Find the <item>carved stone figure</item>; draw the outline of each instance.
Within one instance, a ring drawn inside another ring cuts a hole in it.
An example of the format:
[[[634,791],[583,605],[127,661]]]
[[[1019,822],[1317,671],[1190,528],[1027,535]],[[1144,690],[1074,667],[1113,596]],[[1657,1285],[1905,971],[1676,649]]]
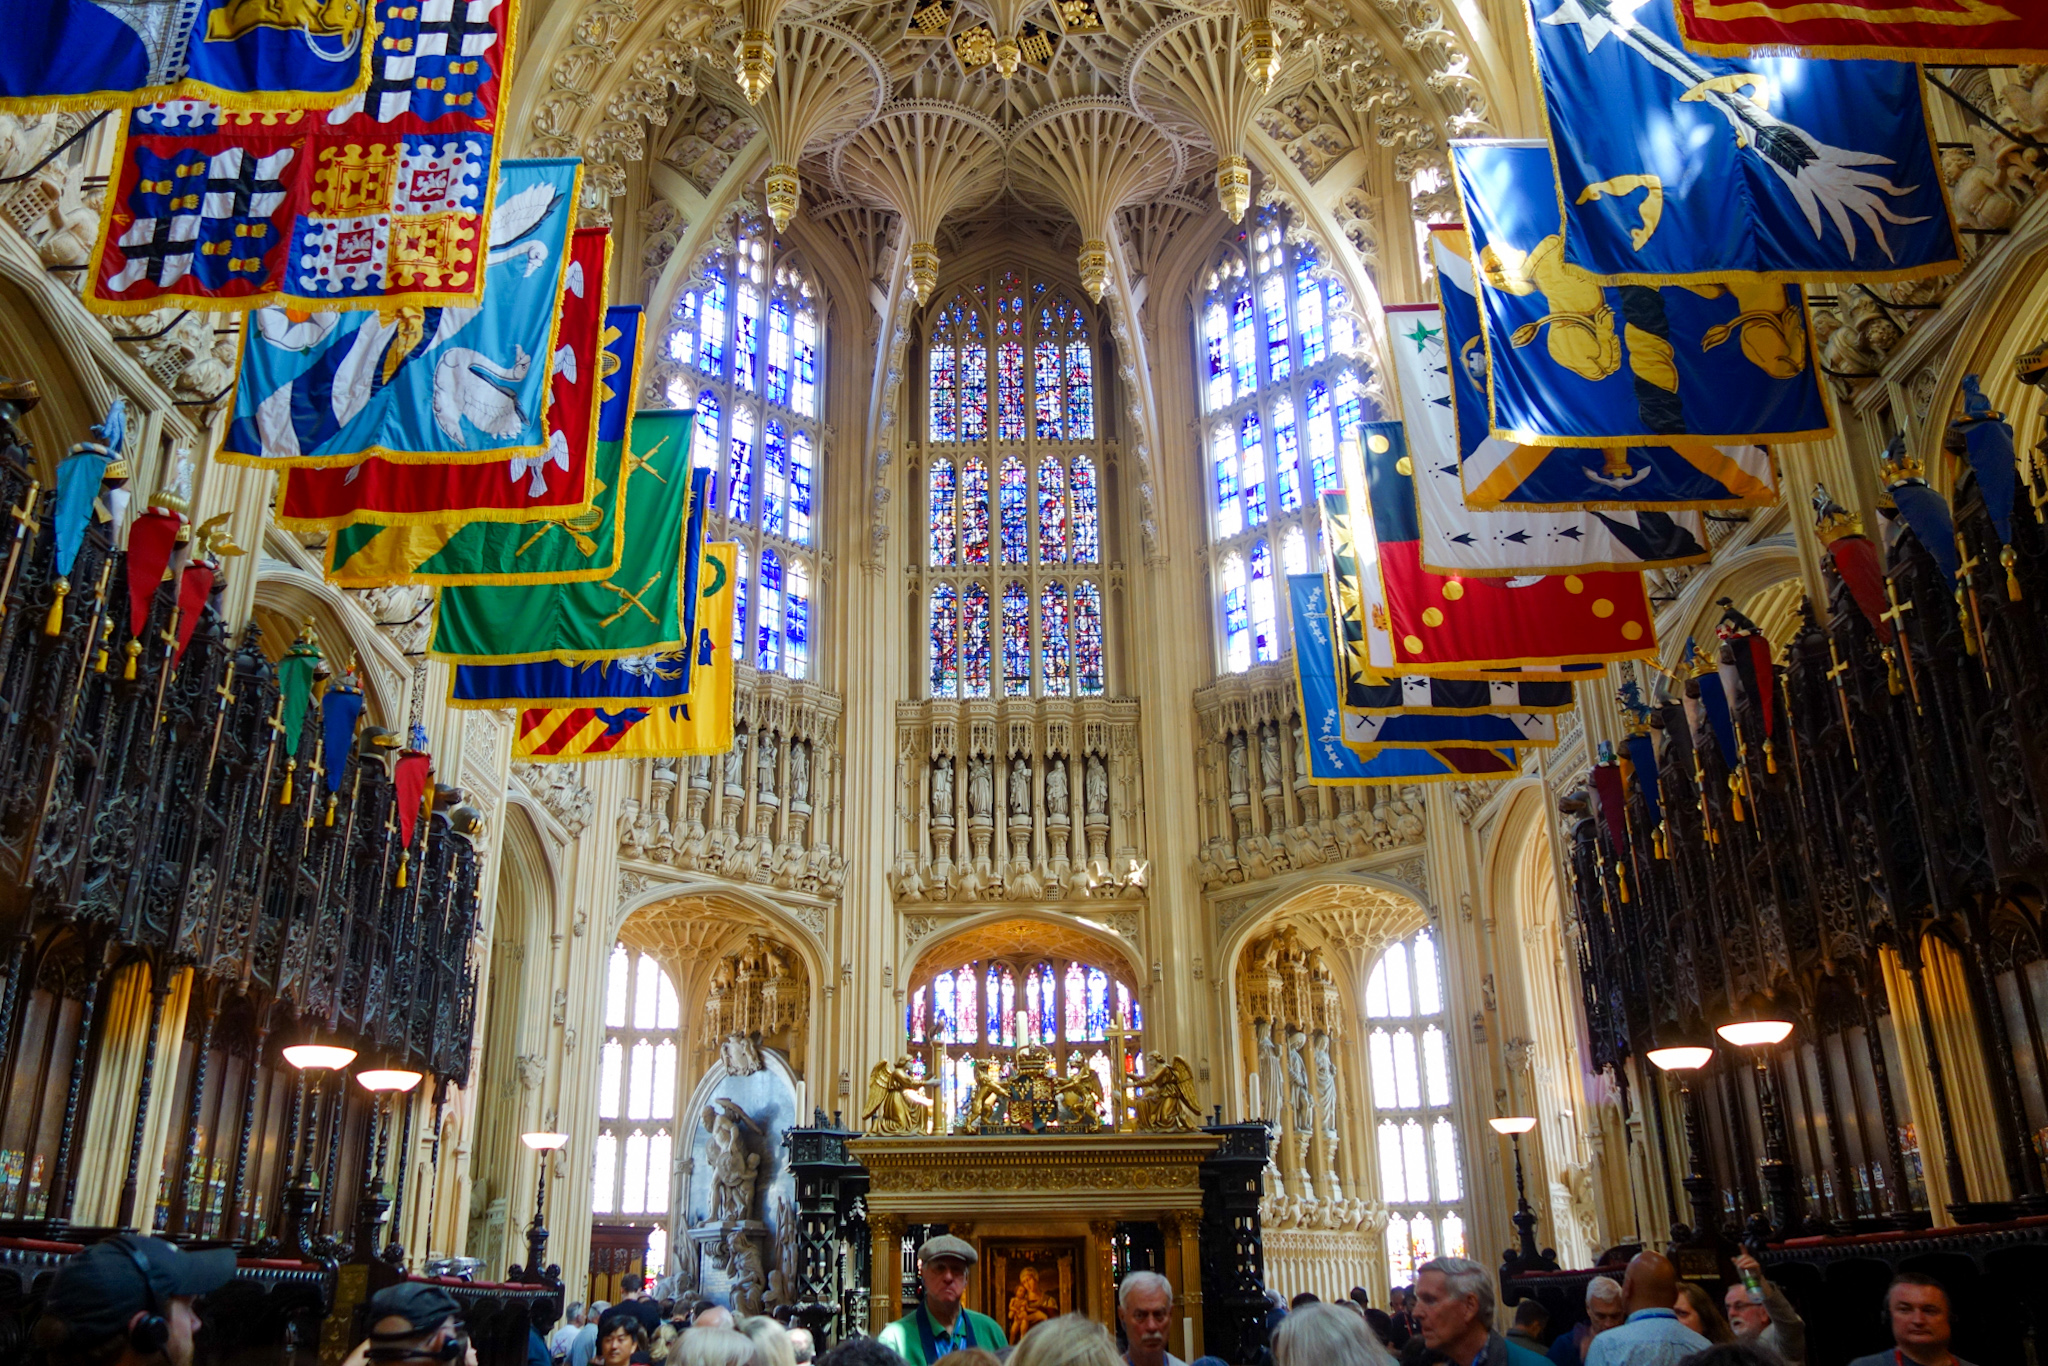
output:
[[[748,1234],[735,1232],[729,1238],[726,1270],[732,1285],[733,1309],[742,1314],[758,1314],[762,1308],[762,1296],[767,1287],[767,1278],[760,1249],[754,1237]]]
[[[756,733],[755,742],[755,760],[757,799],[767,800],[775,798],[775,774],[777,759],[777,748],[773,733],[763,730]]]
[[[1296,746],[1294,755],[1295,783],[1297,787],[1311,781],[1310,758],[1305,728],[1295,733]]]
[[[1200,1118],[1200,1110],[1194,1094],[1194,1073],[1185,1058],[1177,1056],[1169,1061],[1160,1052],[1149,1054],[1154,1070],[1148,1075],[1133,1076],[1129,1082],[1141,1092],[1136,1108],[1136,1127],[1142,1131],[1183,1131],[1193,1129]]]
[[[868,1124],[868,1132],[884,1135],[897,1135],[925,1132],[933,1104],[930,1094],[930,1083],[918,1080],[909,1072],[910,1060],[906,1055],[891,1063],[885,1059],[877,1063],[869,1073],[868,1106],[862,1117]]]
[[[712,1222],[739,1223],[751,1220],[762,1155],[748,1149],[748,1140],[760,1130],[734,1101],[720,1097],[702,1112],[702,1124],[711,1137],[707,1158],[712,1175]]]
[[[1313,1117],[1313,1104],[1310,1090],[1309,1069],[1305,1054],[1308,1038],[1306,1034],[1297,1028],[1289,1028],[1286,1037],[1290,1123],[1291,1132],[1302,1136],[1311,1132]]]
[[[810,795],[810,749],[809,744],[794,740],[790,745],[789,764],[789,789],[791,802],[808,804]]]
[[[1285,1069],[1280,1046],[1273,1038],[1273,1022],[1263,1019],[1254,1022],[1254,1032],[1258,1057],[1258,1069],[1261,1087],[1261,1119],[1278,1120],[1285,1097]]]
[[[1326,1032],[1317,1031],[1313,1038],[1313,1058],[1316,1080],[1316,1109],[1320,1127],[1325,1134],[1333,1136],[1336,1132],[1337,1078],[1330,1051],[1330,1041]]]
[[[953,760],[949,757],[936,761],[932,766],[931,797],[931,808],[934,819],[949,823],[953,818],[954,797],[953,782]]]
[[[721,1060],[730,1074],[738,1076],[747,1076],[760,1071],[764,1065],[757,1045],[753,1039],[744,1034],[735,1033],[727,1036],[720,1045]]]
[[[1068,781],[1065,761],[1055,755],[1049,763],[1045,786],[1047,811],[1049,816],[1063,819],[1069,816],[1068,801]]]
[[[1027,761],[1019,760],[1013,762],[1009,770],[1009,812],[1012,817],[1029,817],[1031,813],[1031,767]]]
[[[733,746],[724,756],[724,786],[727,792],[735,794],[744,793],[744,758],[743,747],[737,740]]]
[[[1107,797],[1106,770],[1100,756],[1091,753],[1087,758],[1084,773],[1086,813],[1089,820],[1107,820]]]
[[[1270,726],[1260,728],[1260,754],[1263,785],[1266,791],[1275,791],[1280,787],[1282,774],[1280,749],[1276,729]]]
[[[1246,740],[1241,733],[1232,735],[1228,755],[1228,768],[1230,791],[1233,803],[1248,797],[1248,764]]]
[[[985,819],[991,815],[993,801],[992,765],[986,756],[975,756],[969,760],[968,793],[970,818]]]

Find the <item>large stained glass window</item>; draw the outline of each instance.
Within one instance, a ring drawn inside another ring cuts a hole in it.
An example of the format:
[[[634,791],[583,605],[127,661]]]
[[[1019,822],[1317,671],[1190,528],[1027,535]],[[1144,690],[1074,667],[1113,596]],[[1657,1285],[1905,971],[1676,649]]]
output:
[[[591,1155],[593,1212],[666,1231],[670,1210],[679,1067],[680,1001],[670,976],[654,958],[617,943],[607,965],[603,1040],[599,1051],[598,1122]]]
[[[1034,279],[1019,268],[1003,268],[961,287],[930,313],[925,352],[930,453],[926,476],[930,534],[926,567],[951,585],[959,624],[960,696],[988,696],[977,680],[999,681],[1005,696],[1099,696],[1106,689],[1102,506],[1096,435],[1094,316],[1056,283]],[[988,601],[993,614],[981,618],[989,634],[1000,629],[1002,664],[984,663],[975,650],[975,606]],[[935,617],[928,635],[934,650],[948,634]],[[943,674],[934,655],[929,673],[936,696]],[[1000,590],[980,567],[1001,565]]]
[[[735,657],[744,664],[807,678],[815,654],[814,545],[819,443],[819,370],[823,339],[822,299],[810,274],[797,257],[785,252],[765,220],[744,216],[737,222],[734,245],[709,256],[697,278],[686,283],[674,304],[653,390],[674,405],[696,407],[692,463],[714,471],[705,539],[739,541],[741,566],[759,566],[759,583],[742,567],[736,579]]]
[[[1201,440],[1210,492],[1212,582],[1218,614],[1218,649],[1224,671],[1239,671],[1275,660],[1291,645],[1276,572],[1312,572],[1320,567],[1319,493],[1340,485],[1339,445],[1374,415],[1365,396],[1363,364],[1352,357],[1355,335],[1343,286],[1324,272],[1313,243],[1287,241],[1285,209],[1262,210],[1219,251],[1194,310],[1198,394],[1207,416]],[[1274,565],[1271,546],[1283,546],[1284,571]],[[1294,559],[1295,548],[1316,551],[1305,563]]]
[[[1409,1283],[1415,1267],[1434,1256],[1466,1256],[1461,1136],[1452,1113],[1452,1075],[1442,963],[1432,931],[1426,929],[1388,948],[1369,975],[1365,995],[1367,1066],[1382,1195],[1391,1211],[1386,1232],[1388,1264],[1392,1285]]]

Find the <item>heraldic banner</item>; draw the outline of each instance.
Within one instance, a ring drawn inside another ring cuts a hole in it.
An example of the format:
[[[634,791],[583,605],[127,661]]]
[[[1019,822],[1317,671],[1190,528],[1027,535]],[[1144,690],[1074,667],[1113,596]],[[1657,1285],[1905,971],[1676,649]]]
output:
[[[176,99],[208,100],[245,110],[299,110],[334,107],[360,93],[368,82],[375,30],[370,0],[199,0],[195,3],[86,3],[79,0],[0,0],[0,29],[8,38],[0,47],[0,113],[24,113],[129,106]]]
[[[591,510],[592,454],[599,406],[624,384],[612,377],[623,372],[633,382],[641,310],[636,306],[605,310],[604,291],[609,253],[609,229],[580,227],[575,233],[557,321],[545,418],[546,446],[539,456],[515,456],[503,461],[410,463],[372,457],[352,466],[288,470],[282,478],[277,507],[278,524],[294,529],[335,528],[363,519],[393,525],[409,522],[450,523],[469,520],[526,521],[586,515]]]
[[[633,706],[679,699],[692,691],[695,653],[680,646],[674,650],[655,654],[573,660],[547,658],[508,662],[462,662],[451,671],[449,699],[452,706],[472,708],[568,707],[582,705]],[[712,471],[696,468],[690,475],[693,485],[681,554],[687,577],[682,589],[685,614],[681,639],[698,639],[696,613],[702,596],[695,578],[702,564],[703,534],[709,508]]]
[[[516,0],[375,0],[367,87],[334,109],[254,114],[190,100],[136,108],[125,123],[83,299],[96,312],[140,315],[168,305],[229,312],[284,301],[311,308],[473,305],[483,289],[486,252],[530,249],[530,244],[494,236],[489,218],[499,161],[499,108],[516,28]]]
[[[218,456],[225,462],[266,468],[353,465],[375,455],[400,463],[501,462],[514,456],[542,457],[547,441],[543,422],[580,167],[574,159],[505,163],[493,219],[519,221],[531,252],[508,247],[494,252],[489,285],[479,307],[359,309],[310,315],[277,304],[254,310],[244,332],[234,415]]]
[[[1807,0],[1677,0],[1676,9],[1687,49],[1725,58],[1793,52],[1805,57],[1885,59],[1932,64],[2048,63],[2048,18],[2032,0],[2006,6],[1983,0],[1919,0],[1914,5],[1814,4]]]
[[[1603,285],[1564,260],[1547,148],[1539,142],[1454,142],[1454,174],[1467,214],[1488,372],[1491,435],[1522,444],[1587,446],[1688,437],[1701,442],[1814,440],[1830,435],[1832,424],[1811,354],[1804,296],[1797,286],[1758,280],[1695,283],[1685,286]]]
[[[1469,778],[1511,776],[1518,771],[1514,749],[1449,746],[1434,748],[1386,748],[1364,757],[1343,742],[1343,720],[1337,701],[1331,621],[1326,585],[1320,575],[1289,575],[1288,579],[1301,707],[1305,726],[1311,781],[1323,785],[1443,781]]]
[[[1449,368],[1465,504],[1474,508],[1650,510],[1666,512],[1775,505],[1778,496],[1769,452],[1760,445],[1608,446],[1598,452],[1505,442],[1489,431],[1487,361],[1469,242],[1463,228],[1439,225],[1431,231],[1431,254],[1439,285],[1447,352],[1458,359]]]
[[[704,547],[700,573],[697,643],[687,697],[646,707],[610,709],[591,706],[523,710],[514,738],[513,757],[517,761],[566,762],[601,758],[718,755],[731,749],[734,739],[733,695],[734,601],[739,544],[723,541]]]
[[[1610,512],[1580,508],[1528,511],[1475,510],[1468,507],[1463,493],[1461,443],[1502,444],[1479,423],[1462,430],[1457,420],[1442,309],[1432,305],[1392,305],[1386,309],[1390,345],[1415,468],[1425,566],[1436,572],[1504,576],[1536,573],[1672,566],[1705,562],[1709,558],[1703,517],[1697,512]]]
[[[1687,52],[1669,0],[1530,0],[1531,33],[1559,185],[1565,260],[1611,282],[1651,283],[1824,275],[1846,282],[1908,279],[1951,272],[1961,265],[1917,68],[1910,63],[1762,58],[1736,60]]]
[[[551,658],[565,662],[675,653],[685,646],[687,560],[683,552],[693,482],[689,440],[694,413],[676,409],[638,412],[630,452],[620,471],[627,485],[622,549],[617,569],[602,578],[568,583],[455,586],[438,591],[429,656],[456,663],[510,663]],[[510,524],[492,523],[486,529],[515,530]],[[560,529],[572,524],[549,521],[544,527]]]

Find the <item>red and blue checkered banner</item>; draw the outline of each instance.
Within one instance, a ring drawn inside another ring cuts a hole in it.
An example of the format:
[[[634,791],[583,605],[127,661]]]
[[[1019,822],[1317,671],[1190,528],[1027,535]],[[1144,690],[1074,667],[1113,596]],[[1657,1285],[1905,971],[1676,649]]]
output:
[[[277,302],[324,309],[475,304],[481,294],[499,152],[498,119],[517,19],[517,0],[376,0],[376,34],[368,86],[336,109],[249,113],[191,100],[158,103],[133,110],[125,127],[85,296],[88,307],[104,313],[141,314],[169,305],[235,312]]]

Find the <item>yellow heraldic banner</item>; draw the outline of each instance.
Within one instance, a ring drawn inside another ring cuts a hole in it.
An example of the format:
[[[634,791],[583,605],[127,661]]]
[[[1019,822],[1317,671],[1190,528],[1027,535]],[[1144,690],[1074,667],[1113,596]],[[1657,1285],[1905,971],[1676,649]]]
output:
[[[703,548],[696,654],[691,675],[691,691],[679,700],[615,709],[593,706],[524,710],[514,741],[514,759],[539,762],[571,762],[624,757],[675,757],[726,753],[733,745],[734,605],[738,543],[724,542]]]

